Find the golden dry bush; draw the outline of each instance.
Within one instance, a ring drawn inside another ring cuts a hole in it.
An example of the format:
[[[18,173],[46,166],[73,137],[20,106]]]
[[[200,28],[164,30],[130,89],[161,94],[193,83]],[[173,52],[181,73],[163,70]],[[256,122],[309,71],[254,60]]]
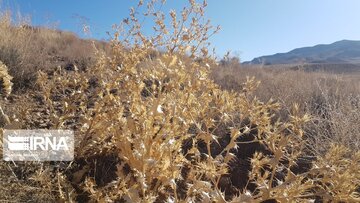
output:
[[[8,70],[6,66],[0,61],[0,100],[2,96],[2,98],[5,98],[11,94],[12,88],[13,83],[11,82],[12,78],[8,73]],[[0,128],[5,126],[6,125],[10,122],[8,117],[4,112],[0,103]],[[3,142],[1,141],[0,141],[1,144]]]
[[[217,62],[210,56],[208,38],[219,29],[211,26],[204,16],[204,11],[207,5],[206,1],[199,3],[191,0],[182,11],[171,11],[167,14],[160,10],[165,1],[140,1],[137,7],[131,10],[129,18],[124,20],[122,25],[117,26],[111,45],[111,54],[97,52],[98,60],[95,66],[82,70],[69,71],[59,68],[51,73],[40,72],[37,79],[38,91],[33,95],[34,109],[23,120],[26,128],[75,129],[76,144],[75,159],[72,163],[50,163],[22,165],[22,170],[30,169],[22,187],[42,188],[43,194],[51,194],[54,200],[66,202],[262,202],[266,201],[281,202],[336,201],[355,202],[359,200],[359,163],[358,154],[352,155],[343,147],[335,146],[329,150],[325,157],[307,157],[303,126],[310,118],[301,112],[298,105],[294,105],[285,122],[274,116],[280,109],[279,104],[273,101],[261,102],[253,93],[259,84],[254,78],[248,78],[239,92],[223,90],[209,77],[210,70]],[[147,36],[141,32],[140,12],[153,19],[156,36]],[[166,16],[170,17],[171,24],[166,24]],[[34,122],[38,120],[47,122]]]
[[[13,83],[11,82],[12,78],[8,73],[8,69],[7,69],[6,65],[4,65],[0,60],[0,90],[1,96],[5,97],[9,95],[11,93],[12,89],[12,87]]]

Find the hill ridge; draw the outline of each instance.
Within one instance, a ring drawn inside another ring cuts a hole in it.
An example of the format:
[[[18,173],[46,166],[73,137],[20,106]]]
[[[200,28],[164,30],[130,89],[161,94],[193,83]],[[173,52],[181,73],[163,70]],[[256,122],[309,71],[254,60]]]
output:
[[[313,46],[309,46],[305,47],[297,48],[285,53],[278,53],[271,55],[267,55],[254,58],[253,60],[244,62],[244,64],[263,64],[267,65],[276,64],[283,64],[306,63],[360,63],[360,40],[348,40],[344,39],[344,40],[337,41],[330,44],[320,44]]]

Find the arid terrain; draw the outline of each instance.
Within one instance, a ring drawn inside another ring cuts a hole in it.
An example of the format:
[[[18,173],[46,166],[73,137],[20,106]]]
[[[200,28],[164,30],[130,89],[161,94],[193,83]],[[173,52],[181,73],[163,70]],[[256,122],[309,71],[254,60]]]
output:
[[[216,59],[211,56],[207,42],[209,37],[219,30],[204,21],[206,4],[191,2],[190,6],[179,14],[174,11],[164,14],[170,23],[164,20],[161,15],[146,15],[156,23],[156,31],[154,36],[143,35],[139,28],[138,13],[131,12],[128,21],[122,22],[129,25],[129,30],[114,30],[112,41],[84,40],[72,33],[43,27],[36,27],[27,22],[13,20],[9,11],[2,11],[0,21],[0,145],[4,129],[69,129],[75,132],[75,159],[71,162],[7,162],[0,159],[0,202],[235,202],[360,202],[360,67],[355,64],[320,63],[284,64],[279,65],[243,64],[235,57]],[[162,2],[154,2],[154,8]]]

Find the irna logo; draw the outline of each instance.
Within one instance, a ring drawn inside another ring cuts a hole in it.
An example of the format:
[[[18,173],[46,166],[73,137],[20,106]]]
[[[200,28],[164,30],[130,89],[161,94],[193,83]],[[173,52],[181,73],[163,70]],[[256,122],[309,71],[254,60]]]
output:
[[[3,140],[3,159],[7,161],[69,161],[73,160],[74,143],[74,139],[73,132],[68,130],[5,130]]]
[[[34,136],[27,137],[23,137],[9,136],[8,139],[8,146],[9,150],[14,150],[18,151],[23,150],[69,150],[65,137],[32,137]]]

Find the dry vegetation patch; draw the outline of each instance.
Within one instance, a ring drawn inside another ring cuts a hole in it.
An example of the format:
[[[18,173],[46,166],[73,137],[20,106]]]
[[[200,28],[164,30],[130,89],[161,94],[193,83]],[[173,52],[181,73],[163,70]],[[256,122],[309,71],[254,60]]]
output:
[[[218,65],[209,54],[208,38],[219,29],[203,19],[206,2],[199,3],[191,0],[182,11],[172,11],[168,14],[161,11],[163,1],[140,2],[131,12],[129,19],[114,34],[109,54],[99,50],[95,53],[96,63],[83,69],[60,68],[37,72],[34,90],[25,95],[27,103],[16,97],[1,100],[7,114],[11,114],[9,123],[5,128],[15,125],[20,128],[73,129],[77,139],[74,162],[22,163],[0,162],[0,200],[47,202],[51,201],[72,202],[278,202],[305,202],[309,201],[340,202],[358,202],[360,198],[358,193],[360,182],[360,153],[345,143],[332,143],[315,157],[309,151],[307,128],[312,120],[305,111],[307,106],[291,104],[298,99],[288,99],[285,107],[279,97],[277,102],[256,96],[263,87],[252,77],[240,83],[241,79],[225,80],[227,73],[218,72],[215,81],[211,79],[212,69]],[[155,23],[155,36],[144,36],[137,16],[144,8],[146,16],[152,16]],[[275,87],[276,92],[297,97],[293,92],[302,89],[290,82],[292,89],[284,93]],[[273,73],[259,71],[255,74],[266,76]],[[170,17],[169,25],[165,23],[165,16]],[[10,104],[10,99],[15,99],[18,103]],[[153,54],[159,49],[163,50],[161,54]],[[225,82],[233,82],[229,88]]]
[[[311,121],[305,127],[307,137],[312,140],[312,144],[311,148],[318,153],[324,153],[332,143],[340,143],[355,151],[359,151],[360,121],[360,70],[349,73],[339,74],[325,71],[313,72],[302,69],[294,70],[291,65],[286,66],[284,65],[277,67],[239,65],[239,63],[228,63],[220,66],[212,72],[212,77],[223,89],[231,89],[237,91],[241,90],[241,84],[245,81],[248,76],[257,78],[261,83],[254,93],[258,97],[264,101],[273,99],[280,103],[282,106],[279,116],[286,119],[291,106],[295,103],[299,104],[301,111],[309,113],[312,117]],[[340,65],[337,69],[341,69]]]

